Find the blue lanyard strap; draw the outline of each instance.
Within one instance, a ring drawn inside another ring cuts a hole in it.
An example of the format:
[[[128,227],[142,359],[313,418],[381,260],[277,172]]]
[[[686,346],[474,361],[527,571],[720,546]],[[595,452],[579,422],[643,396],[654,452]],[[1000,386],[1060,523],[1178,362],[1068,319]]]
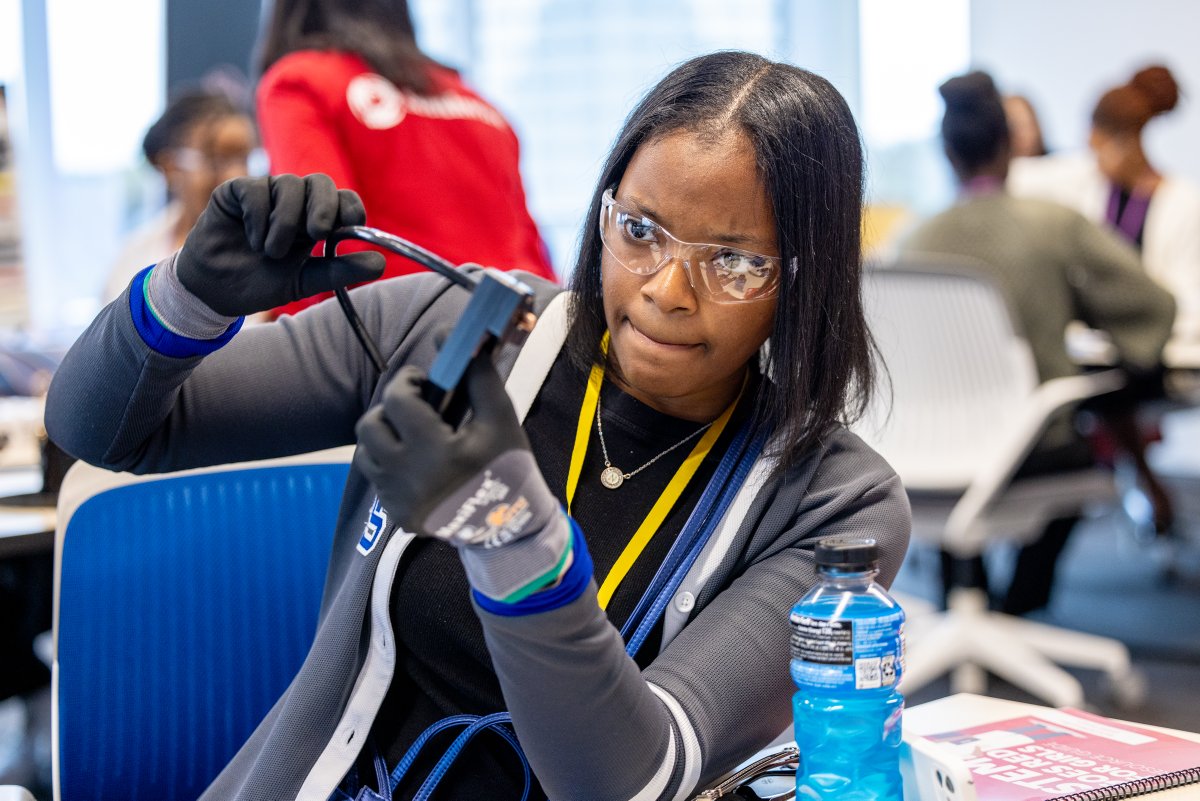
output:
[[[448,747],[413,797],[413,801],[427,801],[460,753],[475,735],[483,731],[491,730],[507,742],[517,754],[522,765],[524,774],[524,788],[521,801],[527,801],[532,787],[531,770],[515,735],[509,728],[511,717],[507,712],[482,716],[462,714],[448,717],[433,724],[418,736],[389,776],[384,772],[380,782],[381,796],[385,801],[391,801],[392,794],[429,740],[436,735],[448,729],[461,726],[465,728]]]
[[[455,760],[475,734],[490,728],[508,742],[518,754],[524,771],[524,789],[521,801],[527,801],[531,787],[531,773],[529,765],[514,734],[505,725],[511,723],[511,717],[506,711],[481,717],[471,724],[459,735],[439,760],[414,797],[412,801],[427,801]]]
[[[632,658],[636,655],[689,571],[715,531],[761,453],[766,440],[765,432],[750,441],[748,421],[738,432],[697,504],[642,597],[622,628],[622,638],[627,641],[626,651]]]

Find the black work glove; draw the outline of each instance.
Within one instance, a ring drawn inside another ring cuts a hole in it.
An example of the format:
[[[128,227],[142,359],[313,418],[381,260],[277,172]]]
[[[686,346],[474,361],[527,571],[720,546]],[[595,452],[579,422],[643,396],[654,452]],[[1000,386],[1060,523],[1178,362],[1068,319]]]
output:
[[[403,367],[386,387],[380,404],[367,411],[356,426],[358,443],[354,465],[376,486],[380,503],[409,533],[438,538],[459,548],[471,585],[486,596],[507,601],[552,584],[566,567],[570,540],[567,519],[541,476],[501,380],[488,356],[479,356],[469,366],[463,383],[475,415],[455,431],[420,394],[425,372],[413,366]]]
[[[218,314],[235,317],[271,309],[309,296],[381,277],[385,259],[379,252],[360,252],[329,258],[310,256],[314,245],[338,227],[364,224],[365,212],[359,197],[351,190],[338,190],[328,175],[316,174],[303,178],[293,175],[233,179],[218,186],[177,256],[175,273],[184,287]]]

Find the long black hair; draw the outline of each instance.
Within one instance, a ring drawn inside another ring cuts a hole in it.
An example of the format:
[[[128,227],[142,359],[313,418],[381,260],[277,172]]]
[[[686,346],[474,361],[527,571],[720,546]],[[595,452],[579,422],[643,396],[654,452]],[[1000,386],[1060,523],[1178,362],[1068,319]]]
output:
[[[575,365],[584,370],[603,359],[599,344],[606,326],[601,285],[601,243],[598,230],[600,197],[607,188],[617,186],[639,146],[682,129],[706,135],[736,130],[746,134],[755,152],[758,177],[765,186],[774,211],[783,271],[766,370],[768,378],[757,397],[752,426],[771,432],[781,471],[798,462],[835,423],[854,420],[866,406],[874,379],[873,344],[865,322],[861,298],[861,222],[864,160],[858,130],[845,100],[829,82],[810,72],[749,53],[727,51],[702,56],[681,64],[652,88],[628,117],[602,169],[581,235],[579,256],[569,284],[573,294],[567,349]]]
[[[284,55],[301,50],[338,50],[358,54],[374,70],[399,88],[422,94],[430,90],[429,69],[435,62],[419,50],[407,0],[274,0],[257,45],[256,68],[260,76]]]

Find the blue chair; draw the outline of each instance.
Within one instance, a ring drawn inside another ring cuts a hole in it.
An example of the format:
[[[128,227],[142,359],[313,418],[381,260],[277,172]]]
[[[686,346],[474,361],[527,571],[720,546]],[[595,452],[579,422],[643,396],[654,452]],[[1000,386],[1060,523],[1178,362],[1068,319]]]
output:
[[[78,463],[67,475],[60,494],[56,547],[55,654],[53,669],[53,757],[55,801],[122,799],[189,800],[197,797],[242,744],[292,680],[312,643],[337,513],[352,451],[351,447],[296,457],[149,476],[112,473]]]

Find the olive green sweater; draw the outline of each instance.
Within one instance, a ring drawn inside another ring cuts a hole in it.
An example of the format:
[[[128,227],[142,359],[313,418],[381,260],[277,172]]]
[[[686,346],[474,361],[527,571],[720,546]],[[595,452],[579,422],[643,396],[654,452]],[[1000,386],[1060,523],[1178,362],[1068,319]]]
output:
[[[1068,208],[1045,201],[1014,197],[1000,193],[971,196],[920,225],[908,238],[900,251],[907,260],[931,253],[960,260],[995,281],[1005,293],[1025,337],[1029,340],[1042,381],[1080,372],[1067,354],[1063,334],[1070,320],[1079,320],[1110,335],[1124,365],[1141,371],[1156,366],[1171,330],[1176,308],[1172,296],[1145,273],[1136,252],[1110,232],[1101,229]]]

